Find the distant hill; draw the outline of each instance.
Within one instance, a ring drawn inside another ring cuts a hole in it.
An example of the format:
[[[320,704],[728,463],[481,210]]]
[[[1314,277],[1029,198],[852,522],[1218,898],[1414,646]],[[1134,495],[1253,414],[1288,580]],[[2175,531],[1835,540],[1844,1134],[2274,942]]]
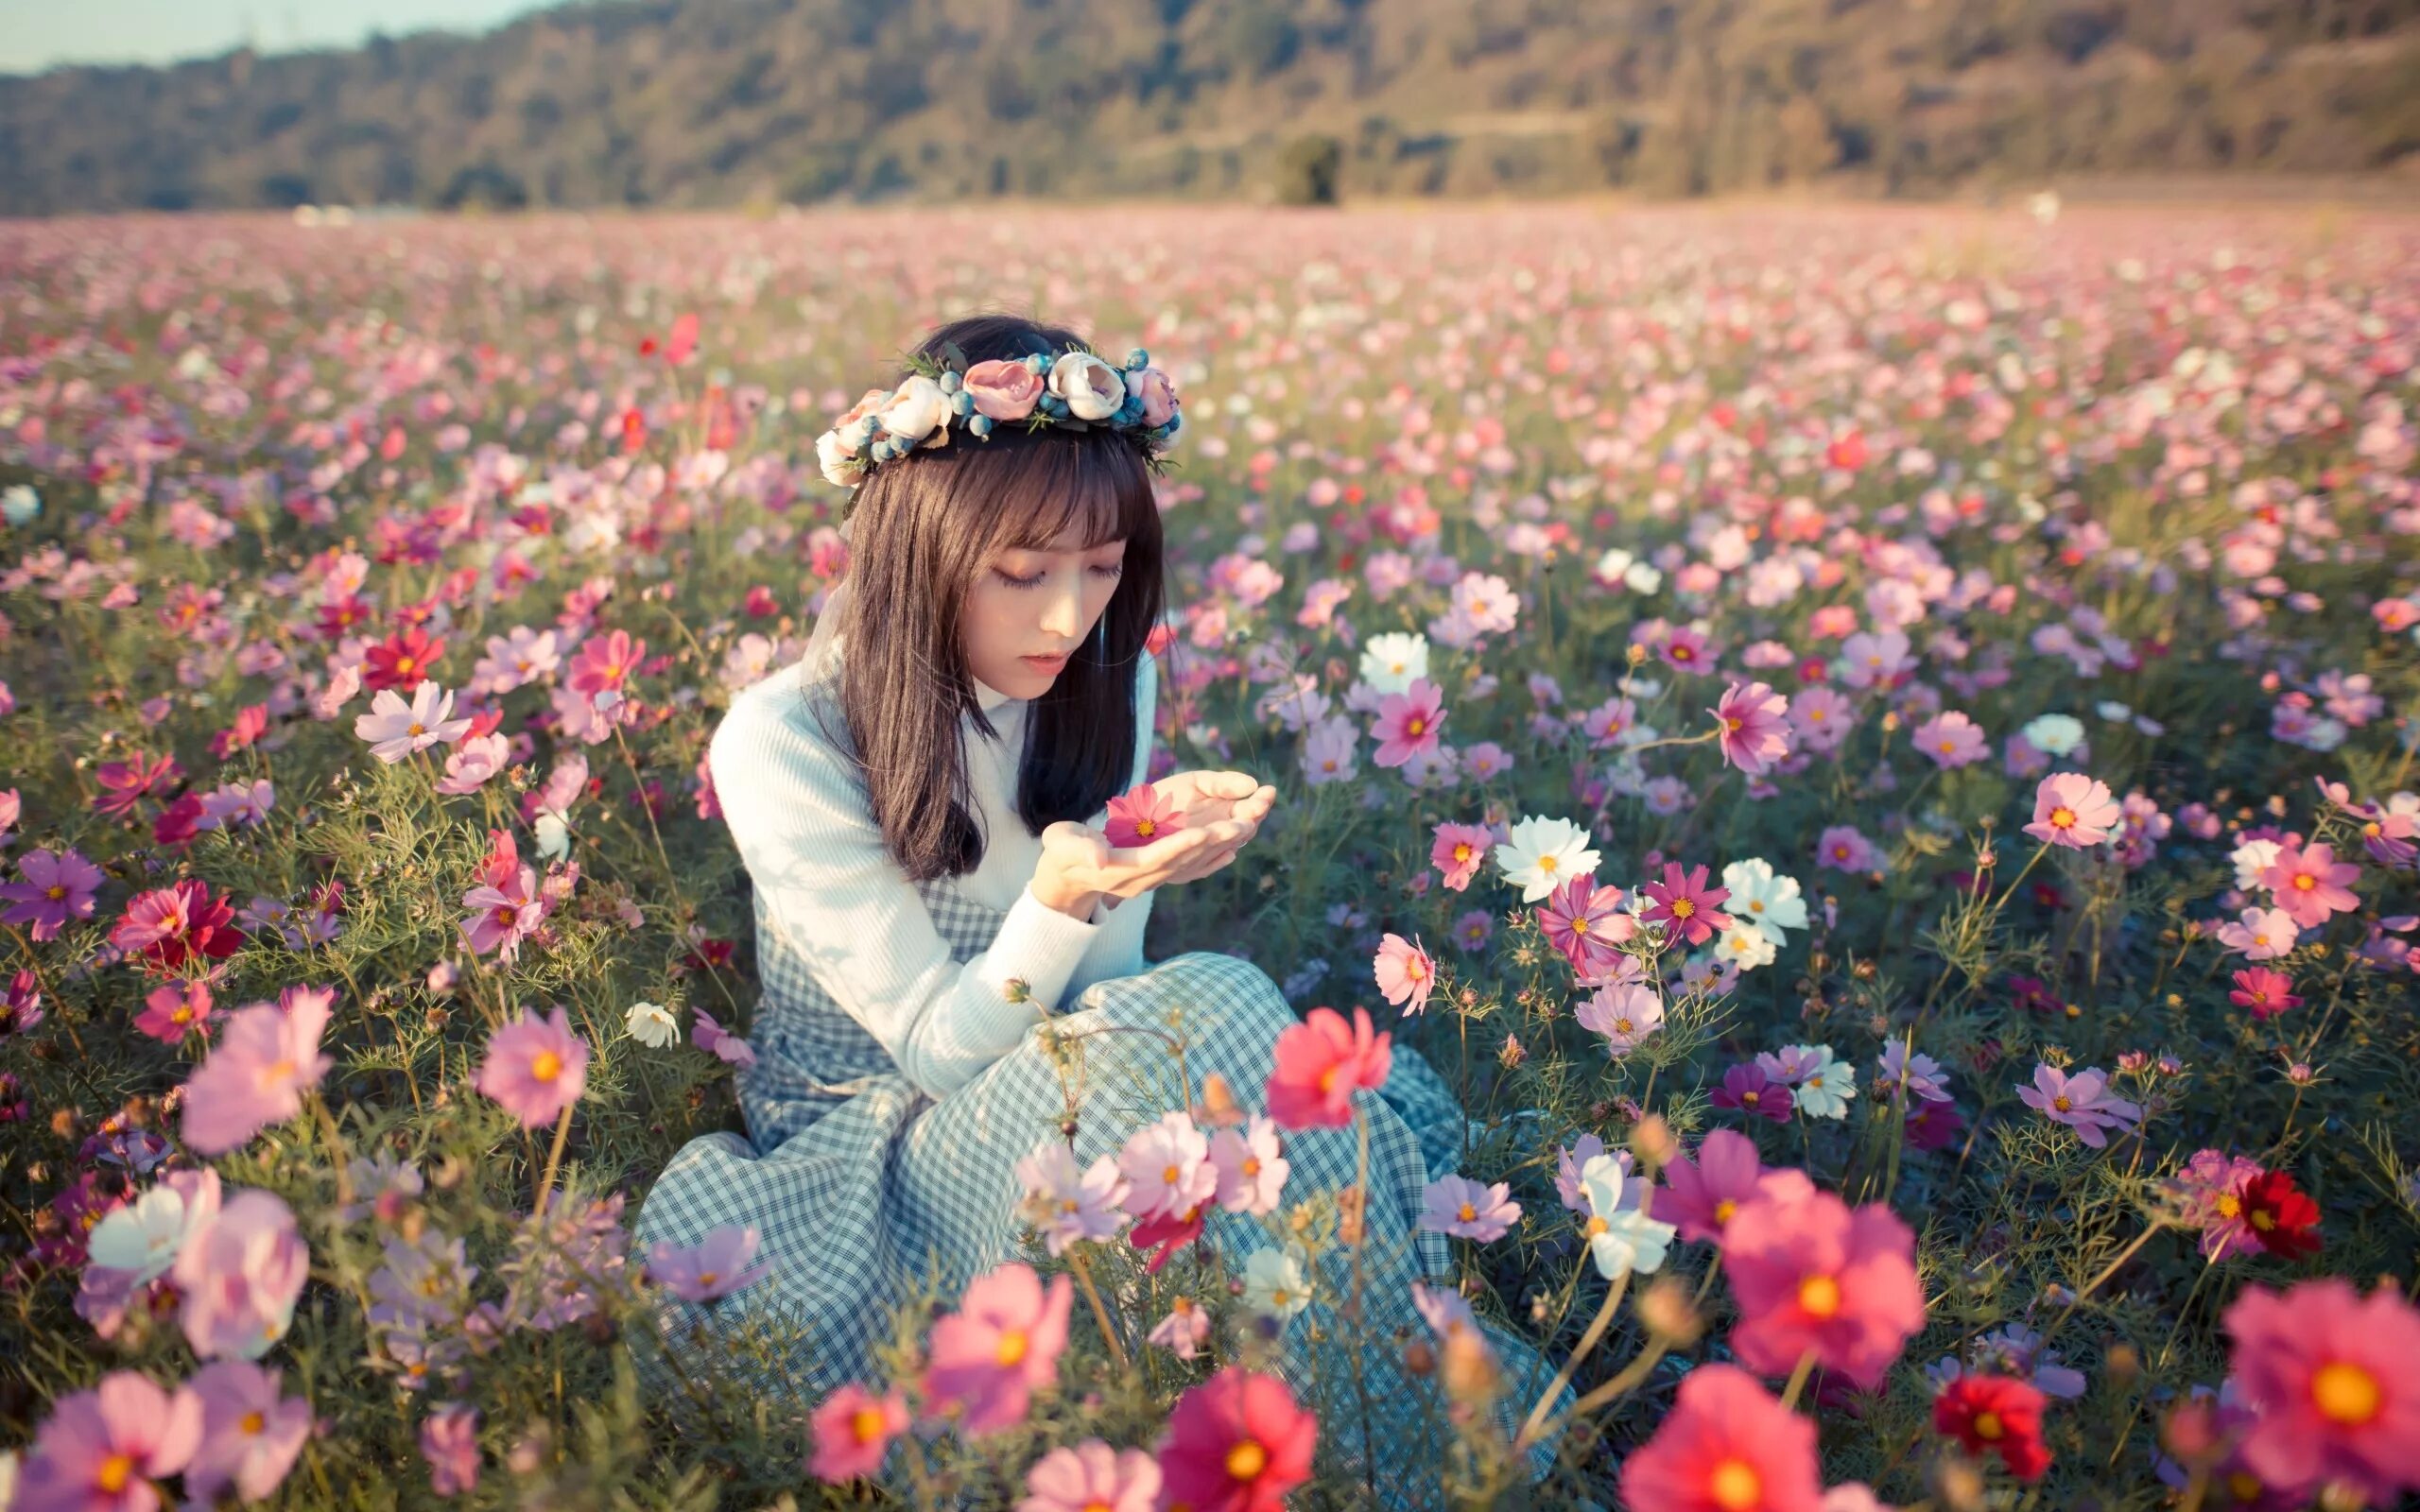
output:
[[[619,0],[544,11],[486,35],[379,38],[358,50],[261,57],[247,52],[161,69],[78,67],[0,80],[0,213],[390,203],[445,206],[719,205],[847,198],[1144,195],[1233,198],[1332,182],[1346,196],[1561,193],[1613,186],[1684,196],[1814,182],[1897,195],[2100,173],[2394,174],[2420,183],[2420,0]]]

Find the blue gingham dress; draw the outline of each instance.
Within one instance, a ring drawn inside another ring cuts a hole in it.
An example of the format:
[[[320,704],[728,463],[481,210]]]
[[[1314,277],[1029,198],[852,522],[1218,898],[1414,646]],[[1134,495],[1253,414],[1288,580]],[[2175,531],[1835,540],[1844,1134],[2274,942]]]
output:
[[[1254,965],[1222,954],[1190,953],[1090,987],[1052,1024],[1078,1040],[1080,1074],[1066,1078],[1043,1045],[1040,1026],[969,1083],[937,1102],[908,1081],[880,1044],[834,1000],[759,897],[756,910],[762,994],[750,1037],[758,1057],[737,1081],[748,1133],[719,1132],[694,1139],[676,1155],[642,1205],[638,1242],[693,1245],[720,1226],[754,1226],[769,1274],[715,1307],[710,1338],[747,1341],[746,1359],[718,1362],[766,1378],[802,1412],[839,1384],[880,1378],[874,1349],[892,1340],[893,1307],[918,1294],[920,1280],[953,1300],[969,1280],[1010,1260],[1042,1256],[1013,1210],[1023,1189],[1013,1166],[1059,1130],[1074,1091],[1080,1168],[1186,1101],[1167,1043],[1148,1034],[1093,1032],[1115,1026],[1150,1027],[1184,1040],[1185,1077],[1219,1071],[1247,1104],[1258,1105],[1278,1033],[1298,1020],[1274,983]],[[1363,1338],[1363,1384],[1375,1407],[1381,1499],[1393,1507],[1434,1504],[1448,1431],[1434,1383],[1405,1375],[1399,1339],[1429,1337],[1408,1295],[1411,1280],[1438,1285],[1452,1275],[1444,1238],[1414,1231],[1426,1179],[1450,1168],[1461,1146],[1461,1111],[1452,1092],[1415,1050],[1397,1044],[1389,1083],[1369,1106],[1371,1133],[1362,1326],[1343,1325],[1324,1304],[1351,1293],[1345,1250],[1334,1246],[1321,1261],[1321,1302],[1288,1325],[1282,1368],[1300,1400],[1320,1411],[1322,1452],[1337,1473],[1362,1479],[1359,1398],[1339,1336]],[[1355,1129],[1288,1131],[1286,1205],[1351,1185],[1357,1161]],[[1006,913],[962,896],[951,878],[917,887],[956,960],[966,963],[988,948]],[[1508,1430],[1552,1376],[1527,1343],[1489,1325],[1508,1383]],[[1203,1238],[1239,1277],[1244,1258],[1272,1243],[1257,1220],[1212,1210]],[[665,1336],[695,1374],[718,1363],[700,1357],[701,1310],[663,1293]],[[1157,1317],[1139,1316],[1108,1297],[1133,1349]]]

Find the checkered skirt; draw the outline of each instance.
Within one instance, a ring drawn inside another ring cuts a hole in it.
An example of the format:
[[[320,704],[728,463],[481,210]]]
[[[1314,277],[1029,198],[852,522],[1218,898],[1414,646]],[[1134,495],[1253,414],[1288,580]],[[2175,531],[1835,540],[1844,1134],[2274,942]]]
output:
[[[1248,1101],[1267,1083],[1276,1035],[1297,1020],[1274,984],[1256,966],[1228,955],[1194,952],[1091,987],[1052,1023],[1076,1043],[1055,1059],[1036,1031],[964,1087],[937,1102],[911,1085],[878,1043],[821,988],[803,954],[759,906],[761,998],[751,1037],[758,1060],[740,1075],[739,1097],[750,1136],[719,1132],[693,1140],[676,1155],[642,1205],[638,1241],[693,1245],[719,1226],[754,1226],[770,1274],[717,1307],[712,1335],[752,1339],[756,1368],[804,1407],[839,1384],[880,1375],[874,1350],[893,1336],[892,1308],[924,1292],[953,1299],[972,1278],[1028,1252],[1014,1166],[1074,1114],[1079,1165],[1118,1149],[1135,1129],[1185,1104],[1184,1090],[1215,1069]],[[1433,1383],[1403,1372],[1401,1340],[1428,1336],[1408,1296],[1412,1280],[1439,1285],[1452,1275],[1444,1238],[1415,1230],[1426,1180],[1450,1167],[1461,1145],[1461,1111],[1453,1094],[1415,1050],[1397,1044],[1388,1085],[1370,1102],[1370,1179],[1361,1324],[1347,1325],[1320,1304],[1288,1325],[1281,1366],[1299,1397],[1319,1410],[1331,1468],[1362,1478],[1362,1395],[1370,1400],[1383,1501],[1413,1507],[1433,1502],[1447,1430]],[[1288,1202],[1352,1185],[1357,1135],[1350,1127],[1288,1133]],[[988,947],[1005,913],[966,898],[945,878],[919,888],[956,960],[967,961]],[[1491,1343],[1523,1409],[1552,1375],[1527,1343],[1490,1325]],[[1240,1276],[1244,1258],[1271,1243],[1259,1220],[1214,1211],[1203,1239]],[[666,1297],[666,1333],[677,1349],[698,1340],[696,1309]],[[1341,1246],[1330,1246],[1320,1289],[1323,1299],[1348,1297],[1352,1284]],[[1347,1339],[1360,1341],[1361,1382],[1356,1384]],[[1156,1319],[1129,1315],[1135,1336]]]

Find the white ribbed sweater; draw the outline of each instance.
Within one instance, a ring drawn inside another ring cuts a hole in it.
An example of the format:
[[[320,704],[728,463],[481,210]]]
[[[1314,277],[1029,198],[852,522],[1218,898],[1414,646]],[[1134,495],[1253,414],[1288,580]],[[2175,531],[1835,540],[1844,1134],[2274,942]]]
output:
[[[999,733],[986,742],[967,715],[960,728],[977,820],[987,840],[980,865],[953,883],[966,898],[1007,912],[993,946],[962,967],[954,961],[918,891],[888,853],[853,760],[826,741],[802,696],[802,668],[795,665],[742,692],[713,736],[708,756],[716,792],[751,879],[778,927],[835,964],[818,974],[823,988],[882,1044],[910,1081],[937,1099],[963,1085],[1018,1043],[1027,1029],[1094,982],[1139,973],[1151,894],[1122,902],[1105,898],[1087,922],[1045,906],[1029,887],[1043,847],[1015,812],[1015,785],[1029,704],[977,682],[978,702]],[[1158,683],[1155,658],[1141,657],[1135,689],[1138,738],[1133,782],[1147,776]],[[1022,979],[1033,1003],[1010,1002],[1009,979]],[[1088,821],[1098,829],[1106,822],[1105,808]]]

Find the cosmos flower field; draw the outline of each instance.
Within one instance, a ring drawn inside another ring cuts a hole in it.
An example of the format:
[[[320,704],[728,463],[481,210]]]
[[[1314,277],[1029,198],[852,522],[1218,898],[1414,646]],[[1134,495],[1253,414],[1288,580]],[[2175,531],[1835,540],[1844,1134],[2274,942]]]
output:
[[[1353,1197],[1284,1181],[1288,1134],[1361,1117],[1393,1046],[1419,1046],[1469,1108],[1462,1158],[1426,1194],[1458,1275],[1416,1297],[1428,1330],[1390,1340],[1454,1441],[1429,1479],[1439,1503],[1700,1509],[2392,1506],[2420,1487],[2420,221],[2303,212],[1506,208],[1328,214],[1154,209],[452,220],[140,219],[0,229],[0,1508],[1015,1505],[1036,1512],[1354,1505],[1364,1492],[1274,1359],[1352,1325],[1309,1259],[1363,1242]],[[848,556],[813,440],[935,322],[986,305],[1067,321],[1171,375],[1184,421],[1161,497],[1172,564],[1155,771],[1235,766],[1277,785],[1280,803],[1235,866],[1158,899],[1148,954],[1244,954],[1303,1012],[1268,1087],[1208,1086],[1087,1172],[1046,1138],[1002,1195],[1034,1228],[1026,1258],[901,1314],[884,1375],[806,1401],[765,1385],[781,1348],[739,1306],[788,1256],[741,1228],[650,1253],[629,1238],[654,1175],[687,1139],[733,1127],[755,997],[749,898],[703,757],[733,695],[793,663]],[[1195,1244],[1209,1203],[1266,1226],[1251,1255]],[[1536,1340],[1556,1382],[1503,1369],[1478,1317]]]

